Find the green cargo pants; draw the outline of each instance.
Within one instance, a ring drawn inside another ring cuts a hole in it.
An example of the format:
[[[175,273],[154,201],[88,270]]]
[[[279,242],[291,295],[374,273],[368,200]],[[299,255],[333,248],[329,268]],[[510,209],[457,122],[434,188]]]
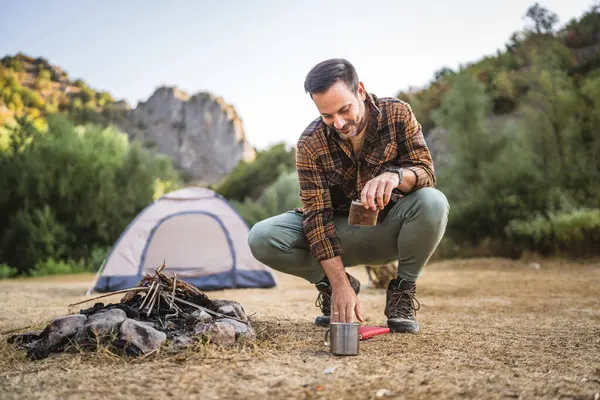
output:
[[[449,211],[449,204],[444,194],[435,188],[422,188],[397,201],[383,221],[375,226],[366,227],[348,225],[347,216],[334,216],[337,235],[341,239],[344,252],[342,259],[344,266],[349,267],[357,265],[380,265],[398,259],[398,277],[415,282],[444,235]],[[302,227],[303,216],[299,213],[289,210],[288,212],[266,219],[254,225],[249,234],[248,243],[255,258],[275,270],[303,278],[314,284],[321,280],[325,275],[320,263],[310,254],[308,243]]]

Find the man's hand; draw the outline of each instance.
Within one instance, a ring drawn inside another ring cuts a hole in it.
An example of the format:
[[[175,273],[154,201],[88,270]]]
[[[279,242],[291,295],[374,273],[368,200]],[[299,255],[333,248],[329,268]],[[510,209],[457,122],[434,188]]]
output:
[[[332,286],[331,309],[331,322],[353,322],[355,314],[358,321],[363,322],[364,321],[360,313],[360,307],[357,295],[352,288],[348,281],[338,286]]]
[[[382,210],[389,203],[393,189],[399,186],[400,183],[398,174],[393,172],[384,172],[384,173],[368,181],[361,193],[361,200],[364,207],[374,210],[378,209]]]
[[[349,282],[340,256],[337,256],[320,262],[330,282],[332,291],[331,302],[331,313],[330,317],[331,322],[352,322],[355,314],[359,322],[364,322],[360,313],[360,308],[357,296]]]

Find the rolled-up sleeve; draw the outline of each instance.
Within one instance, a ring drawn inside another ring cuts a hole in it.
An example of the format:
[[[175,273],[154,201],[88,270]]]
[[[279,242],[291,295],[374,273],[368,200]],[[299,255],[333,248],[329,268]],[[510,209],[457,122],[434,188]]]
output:
[[[398,163],[402,168],[410,170],[414,172],[417,178],[413,191],[425,187],[434,187],[436,184],[433,161],[428,147],[425,140],[420,123],[417,120],[409,104],[401,102],[396,105],[396,116],[398,121],[400,121],[401,131],[397,133],[398,153]]]
[[[300,198],[303,208],[303,229],[308,241],[311,254],[319,261],[329,259],[343,254],[342,242],[336,234],[333,218],[333,210],[328,185],[320,165],[314,157],[314,153],[306,142],[299,142],[296,151],[296,162],[300,191]]]

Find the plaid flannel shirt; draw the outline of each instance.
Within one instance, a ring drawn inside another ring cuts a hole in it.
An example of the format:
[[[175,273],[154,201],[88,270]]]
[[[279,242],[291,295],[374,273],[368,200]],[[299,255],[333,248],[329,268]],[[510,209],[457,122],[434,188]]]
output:
[[[296,164],[299,182],[302,208],[296,210],[303,214],[303,229],[308,241],[311,254],[319,261],[343,255],[342,242],[336,234],[333,215],[347,215],[352,199],[360,199],[361,191],[368,181],[384,172],[387,167],[396,166],[411,170],[416,174],[417,180],[414,190],[424,187],[432,187],[436,184],[432,159],[419,124],[408,104],[395,98],[378,98],[373,94],[368,94],[366,102],[369,106],[370,116],[362,148],[358,156],[354,156],[351,145],[341,140],[336,132],[323,123],[320,117],[314,120],[304,131],[297,142],[296,155]],[[380,221],[395,203],[393,199],[379,215]],[[393,196],[395,200],[405,195],[395,188]]]

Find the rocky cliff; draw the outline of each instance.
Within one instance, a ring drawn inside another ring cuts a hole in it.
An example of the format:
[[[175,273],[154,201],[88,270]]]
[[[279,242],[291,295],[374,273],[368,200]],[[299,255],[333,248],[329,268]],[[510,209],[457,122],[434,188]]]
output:
[[[251,161],[255,156],[255,150],[247,141],[244,134],[241,120],[232,106],[225,103],[223,99],[207,92],[203,92],[190,96],[174,87],[160,87],[144,102],[139,103],[136,108],[127,112],[121,120],[114,123],[121,129],[126,132],[133,138],[137,138],[148,144],[155,144],[160,152],[170,156],[176,166],[186,172],[191,180],[200,183],[211,184],[219,182],[242,160]]]
[[[219,182],[242,160],[254,160],[256,150],[246,141],[241,121],[233,107],[225,103],[222,98],[206,93],[199,93],[191,97],[173,87],[159,87],[146,102],[142,102],[134,109],[125,101],[115,101],[109,93],[96,91],[80,79],[72,80],[63,69],[42,58],[35,58],[20,53],[14,56],[6,56],[0,60],[0,127],[6,119],[30,117],[38,121],[40,127],[44,127],[46,115],[58,112],[65,113],[77,123],[93,122],[105,125],[113,124],[133,138],[140,138],[147,146],[155,147],[161,152],[170,156],[176,166],[183,170],[189,179],[199,184],[211,184]]]

